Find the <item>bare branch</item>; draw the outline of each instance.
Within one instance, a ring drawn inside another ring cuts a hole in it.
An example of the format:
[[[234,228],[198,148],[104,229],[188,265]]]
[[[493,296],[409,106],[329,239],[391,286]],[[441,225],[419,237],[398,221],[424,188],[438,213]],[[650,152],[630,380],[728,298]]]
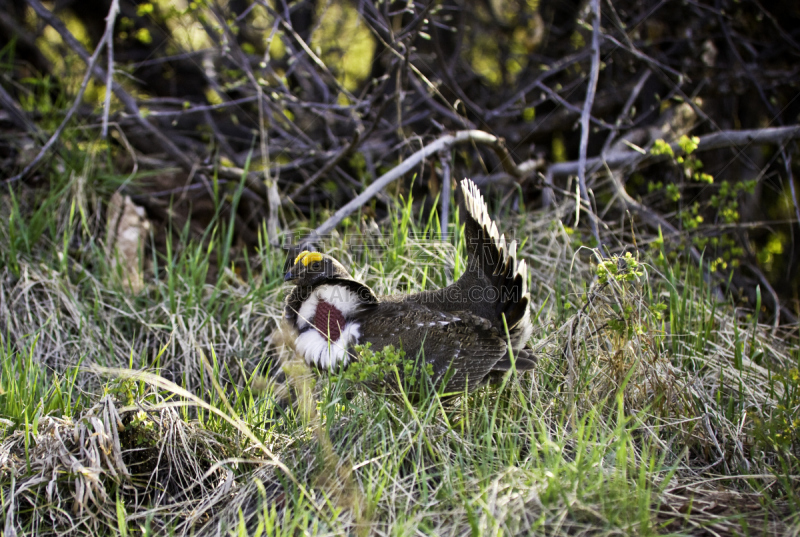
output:
[[[581,127],[580,152],[578,168],[578,176],[581,196],[588,206],[592,206],[587,189],[586,174],[586,165],[591,114],[599,75],[600,54],[600,0],[591,0],[591,8],[593,20],[592,43],[592,64],[588,86],[580,121]],[[603,256],[596,218],[592,209],[590,215],[590,225],[592,233],[598,246],[598,252]],[[576,214],[580,214],[578,208]]]
[[[114,36],[113,32],[116,18],[119,12],[119,0],[113,0],[106,19],[106,29],[98,48],[105,42],[107,54],[107,71],[102,124],[102,137],[107,139],[110,107],[114,68],[114,50],[113,48]]]
[[[775,145],[784,143],[790,140],[800,139],[800,124],[791,126],[760,129],[723,131],[700,137],[699,145],[695,151],[704,151],[729,147],[745,147],[755,144],[770,144]],[[589,167],[604,163],[612,170],[627,167],[632,167],[647,163],[667,160],[669,156],[631,151],[617,151],[602,157],[587,158],[585,165]],[[577,174],[580,166],[580,161],[569,161],[550,165],[546,171],[556,177],[562,177]],[[682,150],[676,141],[669,146],[676,154]],[[526,166],[522,162],[519,167]]]
[[[452,135],[443,136],[414,153],[406,160],[376,180],[362,192],[359,196],[352,200],[337,211],[332,216],[313,231],[307,240],[313,240],[332,231],[342,220],[365,204],[389,184],[411,170],[426,158],[441,151],[447,150],[455,145],[467,142],[477,143],[490,146],[496,149],[504,147],[501,139],[483,131],[469,130],[467,131],[460,131]],[[514,168],[518,170],[515,164]]]

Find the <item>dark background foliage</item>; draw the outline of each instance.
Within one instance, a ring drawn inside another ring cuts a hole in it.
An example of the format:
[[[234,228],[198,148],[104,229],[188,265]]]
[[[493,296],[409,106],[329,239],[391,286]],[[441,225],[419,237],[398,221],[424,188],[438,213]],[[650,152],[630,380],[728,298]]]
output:
[[[109,169],[117,173],[137,172],[135,179],[121,186],[156,224],[157,245],[164,246],[166,234],[188,225],[200,237],[220,206],[224,216],[233,218],[239,252],[257,246],[262,229],[276,245],[299,216],[320,219],[349,200],[373,180],[440,135],[459,130],[480,129],[504,139],[502,150],[477,143],[463,144],[416,167],[400,185],[431,211],[445,181],[468,175],[489,192],[497,209],[528,212],[575,198],[576,173],[554,173],[556,164],[580,160],[581,119],[592,69],[592,4],[557,0],[448,0],[420,2],[242,0],[173,2],[121,0],[113,31],[114,80],[119,83],[109,107],[112,128],[106,145]],[[626,151],[650,152],[660,138],[670,142],[722,132],[796,125],[800,111],[800,6],[793,2],[652,0],[600,2],[599,76],[591,110],[587,157]],[[676,255],[694,248],[721,286],[754,303],[756,285],[762,286],[764,319],[791,321],[797,316],[800,254],[797,198],[792,183],[797,175],[797,137],[794,133],[770,144],[732,142],[696,154],[644,160],[621,167],[588,166],[585,194],[597,219],[581,218],[576,239],[606,251],[622,250],[638,233],[667,235]],[[48,187],[48,159],[29,167],[37,150],[63,118],[86,68],[78,52],[91,53],[103,39],[112,0],[58,0],[42,6],[37,0],[0,0],[0,17],[4,94],[0,156],[6,188],[21,190]],[[53,145],[58,159],[75,166],[87,144],[96,144],[104,108],[105,52],[75,114],[78,127]],[[380,220],[389,213],[390,197],[377,196],[360,214]],[[231,203],[245,168],[242,199]],[[637,205],[621,203],[619,184]]]

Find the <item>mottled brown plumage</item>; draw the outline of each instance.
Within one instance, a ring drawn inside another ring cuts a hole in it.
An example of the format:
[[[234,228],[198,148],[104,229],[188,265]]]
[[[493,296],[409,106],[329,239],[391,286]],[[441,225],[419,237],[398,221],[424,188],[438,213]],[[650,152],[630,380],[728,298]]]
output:
[[[313,252],[302,252],[285,276],[296,284],[286,301],[285,321],[296,333],[289,336],[308,363],[327,370],[346,366],[357,358],[352,351],[353,345],[371,343],[372,350],[379,350],[389,345],[404,349],[407,360],[426,364],[426,369],[432,369],[433,384],[441,393],[469,392],[511,368],[510,345],[518,370],[530,369],[535,365],[526,343],[532,332],[524,262],[516,263],[516,243],[507,244],[489,217],[486,206],[476,186],[466,178],[461,184],[467,248],[467,270],[455,283],[442,289],[407,295],[377,296],[365,285],[352,279],[342,265],[329,256]],[[420,375],[423,368],[416,367],[413,374]]]

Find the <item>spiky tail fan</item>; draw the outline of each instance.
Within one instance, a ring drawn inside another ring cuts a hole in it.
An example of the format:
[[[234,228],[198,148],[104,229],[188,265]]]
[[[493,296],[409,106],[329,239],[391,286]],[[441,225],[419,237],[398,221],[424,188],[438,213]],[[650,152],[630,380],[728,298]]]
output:
[[[527,267],[524,259],[518,262],[516,258],[517,244],[515,240],[507,243],[504,235],[499,234],[497,227],[490,217],[482,195],[475,184],[469,179],[464,179],[461,183],[465,213],[465,236],[467,243],[467,269],[458,282],[462,292],[467,292],[471,299],[471,310],[481,316],[492,321],[503,334],[507,326],[512,347],[518,354],[532,334],[529,307],[530,299],[527,288]]]

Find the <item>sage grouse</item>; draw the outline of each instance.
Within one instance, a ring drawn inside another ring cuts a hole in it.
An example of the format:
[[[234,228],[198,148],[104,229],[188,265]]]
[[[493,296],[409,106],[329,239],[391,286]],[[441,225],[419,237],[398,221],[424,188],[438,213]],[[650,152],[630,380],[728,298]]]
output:
[[[464,179],[461,184],[467,246],[467,269],[457,281],[445,288],[408,295],[377,296],[369,287],[353,279],[342,265],[331,257],[317,252],[301,251],[284,278],[296,285],[287,298],[284,317],[284,340],[292,341],[296,351],[310,365],[327,371],[340,370],[359,358],[353,350],[353,345],[370,343],[373,352],[391,345],[405,352],[405,360],[415,361],[413,368],[397,367],[401,376],[429,374],[435,389],[443,395],[464,393],[500,376],[511,368],[510,345],[518,371],[534,367],[532,352],[525,346],[532,333],[526,278],[527,272],[525,261],[516,261],[516,240],[508,243],[491,220],[481,194],[471,179]]]

